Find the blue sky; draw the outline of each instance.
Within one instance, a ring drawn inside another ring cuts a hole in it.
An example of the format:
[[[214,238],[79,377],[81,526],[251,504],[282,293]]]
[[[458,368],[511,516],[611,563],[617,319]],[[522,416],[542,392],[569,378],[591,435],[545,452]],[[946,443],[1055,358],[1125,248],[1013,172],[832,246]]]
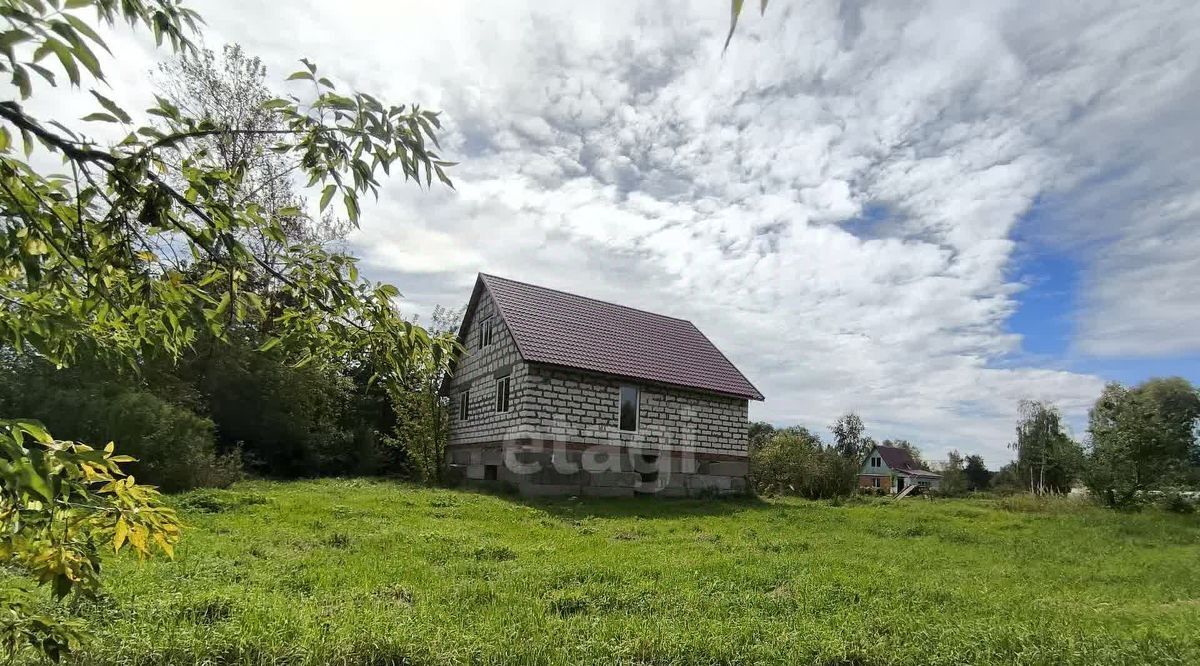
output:
[[[1079,425],[1105,383],[1176,373],[1200,381],[1200,232],[1200,4],[1183,0],[1116,2],[829,0],[772,2],[765,16],[748,13],[727,53],[721,53],[729,4],[702,0],[630,0],[615,12],[610,3],[460,2],[406,4],[301,2],[282,14],[271,5],[214,0],[204,3],[210,48],[235,41],[262,58],[278,87],[300,57],[310,57],[343,88],[368,90],[386,99],[443,110],[445,153],[457,160],[454,191],[387,182],[349,242],[368,276],[398,285],[408,313],[465,303],[478,270],[692,319],[768,397],[751,408],[752,417],[821,430],[847,409],[859,411],[873,436],[910,438],[935,459],[954,447],[1002,464],[1021,398],[1051,400]],[[147,73],[160,56],[149,43],[113,36],[115,77],[127,108],[147,105],[152,91]]]

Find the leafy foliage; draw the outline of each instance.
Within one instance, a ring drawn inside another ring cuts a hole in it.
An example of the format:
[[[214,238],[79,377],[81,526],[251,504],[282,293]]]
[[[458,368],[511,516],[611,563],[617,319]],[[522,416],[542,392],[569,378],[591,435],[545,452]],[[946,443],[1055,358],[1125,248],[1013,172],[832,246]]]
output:
[[[101,367],[79,366],[60,370],[40,359],[27,357],[9,360],[0,355],[0,413],[14,413],[38,420],[59,436],[71,440],[95,442],[120,441],[122,453],[137,459],[126,466],[127,471],[169,492],[200,486],[226,486],[241,477],[241,470],[237,454],[217,455],[212,421],[197,414],[186,405],[187,396],[176,393],[174,403],[163,398],[172,394],[167,388],[154,392],[126,377],[113,375]]]
[[[1081,472],[1083,455],[1080,445],[1065,433],[1061,415],[1056,406],[1040,401],[1022,400],[1019,407],[1020,417],[1017,427],[1017,439],[1011,446],[1017,451],[1016,472],[1029,491],[1038,494],[1050,492],[1067,493]]]
[[[968,481],[964,466],[964,457],[956,450],[952,450],[947,455],[947,461],[942,465],[940,470],[941,478],[938,490],[940,494],[948,496],[961,496],[968,490]]]
[[[152,486],[139,485],[119,467],[133,459],[115,454],[111,443],[102,451],[83,444],[54,440],[38,423],[21,421],[0,421],[0,542],[0,560],[27,573],[39,583],[48,585],[55,598],[93,595],[99,590],[100,546],[116,551],[131,550],[143,558],[158,550],[170,556],[180,535],[180,521]],[[0,626],[10,655],[28,645],[55,659],[79,639],[75,624],[32,613],[33,602],[27,590],[13,587],[2,592],[8,602]]]
[[[974,454],[966,457],[965,461],[964,472],[966,479],[967,489],[971,491],[983,491],[989,488],[993,474],[987,468],[982,456]]]
[[[766,443],[752,452],[750,460],[751,474],[756,491],[767,494],[793,494],[810,499],[821,499],[845,496],[853,491],[860,463],[842,456],[837,448],[824,446],[818,437],[800,426],[776,432]]]
[[[830,428],[834,438],[834,447],[839,454],[849,459],[860,460],[868,453],[874,441],[870,441],[864,435],[865,427],[860,417],[853,412],[849,412],[838,419]]]
[[[1111,506],[1129,506],[1140,502],[1143,492],[1183,482],[1189,478],[1197,448],[1196,425],[1200,416],[1200,396],[1192,385],[1182,378],[1151,379],[1130,390],[1114,382],[1107,386],[1089,414],[1089,446],[1086,482],[1091,491]]]
[[[389,105],[366,93],[344,94],[308,60],[288,80],[303,82],[307,93],[262,102],[263,124],[238,126],[157,95],[148,125],[93,88],[98,108],[82,120],[111,125],[123,138],[109,147],[60,122],[35,117],[21,104],[45,84],[56,85],[64,73],[72,86],[105,79],[97,51],[108,50],[97,29],[82,17],[91,13],[99,26],[127,25],[146,31],[177,53],[191,54],[200,16],[173,0],[10,0],[0,7],[0,70],[10,75],[23,100],[0,103],[0,343],[61,366],[95,358],[139,372],[142,361],[164,356],[177,360],[204,335],[220,340],[249,325],[269,334],[259,349],[278,349],[301,367],[328,359],[350,360],[373,381],[401,390],[413,368],[436,347],[442,359],[453,349],[400,316],[393,304],[397,288],[360,280],[355,259],[288,232],[288,221],[302,216],[298,205],[278,206],[247,194],[260,170],[262,150],[225,151],[240,138],[270,138],[270,150],[288,160],[311,187],[321,187],[320,208],[324,210],[337,198],[351,224],[358,224],[361,195],[379,193],[377,175],[397,169],[406,180],[451,185],[437,151],[438,115],[413,105]],[[179,529],[173,515],[159,504],[156,491],[122,475],[116,463],[130,459],[77,444],[56,442],[35,423],[6,422],[4,470],[4,556],[51,585],[56,596],[98,588],[95,547],[102,539],[148,556],[151,540],[169,554]],[[11,628],[48,655],[60,654],[69,633],[42,630],[24,605],[13,604]],[[43,173],[31,161],[39,150],[62,158],[62,173]],[[256,252],[252,239],[268,239],[281,253]]]
[[[158,123],[137,127],[129,113],[93,91],[102,108],[88,119],[120,125],[126,137],[109,150],[59,123],[49,128],[14,102],[0,102],[0,118],[6,122],[0,141],[0,203],[5,211],[5,232],[0,238],[0,300],[14,315],[0,320],[0,336],[18,349],[30,348],[56,362],[69,364],[84,349],[129,360],[151,348],[179,355],[204,330],[221,337],[230,324],[248,319],[266,321],[277,334],[263,346],[287,343],[306,363],[316,356],[365,355],[381,380],[405,374],[411,354],[432,344],[427,333],[398,316],[390,302],[399,293],[393,286],[362,283],[353,259],[315,246],[296,247],[276,266],[251,252],[243,241],[249,232],[279,241],[287,238],[281,218],[264,215],[263,205],[237,198],[251,169],[246,157],[217,169],[205,141],[217,136],[270,136],[276,153],[294,158],[311,186],[322,186],[322,209],[337,195],[352,223],[358,223],[359,194],[378,192],[376,172],[398,166],[406,179],[449,182],[436,152],[438,115],[414,106],[388,106],[368,94],[341,95],[311,62],[289,78],[311,84],[310,96],[268,100],[263,106],[278,119],[278,128],[224,128],[208,117],[193,117],[162,96],[148,112]],[[165,0],[153,3],[82,0],[61,11],[38,2],[21,2],[22,10],[6,14],[7,70],[24,82],[22,72],[47,70],[37,62],[51,52],[69,74],[102,41],[73,13],[94,6],[103,22],[112,24],[118,16],[146,27],[181,51],[193,50],[186,33],[198,18],[192,11]],[[17,154],[11,138],[18,132],[24,141],[26,159],[36,146],[61,154],[69,170],[63,175],[41,175]],[[246,287],[252,272],[262,270],[279,284],[270,302]],[[33,47],[32,60],[24,61],[18,44]],[[34,93],[31,84],[20,87],[25,99]],[[87,66],[100,79],[99,66]]]

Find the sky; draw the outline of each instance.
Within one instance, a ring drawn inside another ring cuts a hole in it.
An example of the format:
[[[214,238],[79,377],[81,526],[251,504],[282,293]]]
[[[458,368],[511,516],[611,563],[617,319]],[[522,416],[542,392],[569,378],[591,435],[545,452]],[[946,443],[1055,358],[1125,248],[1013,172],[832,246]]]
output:
[[[854,409],[875,438],[907,438],[936,460],[951,449],[982,454],[993,467],[1008,460],[1019,399],[1050,400],[1064,411],[1076,436],[1083,438],[1088,408],[1108,380],[1134,383],[1156,375],[1181,375],[1200,383],[1200,114],[1200,3],[1185,1],[1055,3],[773,0],[763,17],[751,2],[727,53],[728,2],[620,1],[597,3],[297,1],[287,4],[204,0],[207,47],[236,42],[263,59],[275,87],[307,56],[340,86],[443,111],[445,155],[457,161],[454,191],[389,180],[349,241],[367,276],[398,285],[410,314],[463,305],[480,270],[693,320],[767,396],[751,406],[751,418],[822,431],[840,414]],[[112,31],[111,95],[134,108],[148,105],[154,63],[167,55],[121,29]],[[67,118],[92,110],[67,106],[52,110]]]

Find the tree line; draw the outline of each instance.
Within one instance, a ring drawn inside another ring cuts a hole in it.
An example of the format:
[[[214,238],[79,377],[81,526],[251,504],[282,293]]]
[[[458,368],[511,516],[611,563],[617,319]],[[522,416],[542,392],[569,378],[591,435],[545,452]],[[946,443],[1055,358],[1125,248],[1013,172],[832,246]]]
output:
[[[1196,502],[1188,495],[1200,490],[1200,391],[1183,377],[1153,378],[1130,388],[1110,382],[1089,412],[1087,433],[1081,442],[1070,435],[1060,410],[1050,402],[1031,400],[1020,401],[1014,439],[1010,445],[1015,459],[995,470],[989,470],[981,455],[949,451],[947,459],[933,466],[923,460],[919,448],[904,440],[883,440],[878,444],[906,449],[920,465],[942,475],[938,494],[952,496],[984,491],[1064,494],[1079,487],[1104,504],[1116,508],[1132,507],[1158,499],[1177,510],[1192,511]],[[757,491],[767,493],[790,493],[814,499],[844,496],[854,492],[864,458],[876,444],[857,414],[847,413],[829,427],[832,438],[828,443],[803,426],[777,428],[762,421],[749,425],[752,476]]]

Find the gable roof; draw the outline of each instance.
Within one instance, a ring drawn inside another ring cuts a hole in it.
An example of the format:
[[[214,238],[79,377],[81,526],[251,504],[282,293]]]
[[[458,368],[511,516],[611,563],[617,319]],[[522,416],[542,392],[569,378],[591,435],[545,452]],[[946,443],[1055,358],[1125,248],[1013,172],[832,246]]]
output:
[[[483,288],[490,293],[524,360],[653,382],[747,399],[763,400],[762,394],[691,322],[573,294],[480,273],[460,334],[461,340]]]
[[[873,452],[878,452],[888,467],[894,470],[922,476],[941,476],[937,474],[924,469],[919,465],[908,450],[902,448],[876,445]]]

